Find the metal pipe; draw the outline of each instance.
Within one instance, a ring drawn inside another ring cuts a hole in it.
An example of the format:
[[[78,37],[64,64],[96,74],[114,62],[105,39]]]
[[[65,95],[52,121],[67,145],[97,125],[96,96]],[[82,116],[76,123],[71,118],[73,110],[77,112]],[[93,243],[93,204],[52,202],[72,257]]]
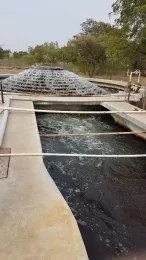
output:
[[[140,83],[141,77],[141,71],[139,71],[138,79],[138,83]]]
[[[125,101],[124,98],[122,99],[121,100],[119,95],[117,95],[111,96],[113,95],[109,96],[112,98],[113,96],[113,99],[109,99],[109,97],[102,96],[96,97],[98,96],[88,97],[60,97],[55,100],[54,97],[50,97],[50,101],[49,99],[42,99],[34,97],[33,97],[29,99],[26,99],[28,100],[34,102],[45,102],[64,103],[62,104],[69,103],[71,104],[76,103],[93,102],[123,102]],[[11,98],[13,100],[21,100],[26,101],[26,100],[25,98],[19,99],[15,98],[17,99]],[[73,100],[73,98],[78,98],[75,100]],[[66,98],[72,98],[70,99],[66,100],[68,99]],[[123,97],[124,97],[124,95],[120,96]],[[133,97],[134,98],[135,98],[134,94]],[[104,98],[104,99],[101,98],[105,97]]]
[[[130,76],[130,82],[132,82],[133,71],[132,73],[131,71]]]
[[[67,134],[69,133],[49,134],[40,134],[41,137],[66,137],[70,136],[72,137],[76,136],[74,137],[79,136],[107,136],[112,135],[110,136],[117,135],[130,135],[145,134],[146,132],[146,131],[138,131],[136,132],[105,132],[105,133],[103,132],[99,133],[101,132],[97,133],[75,133]]]
[[[5,109],[4,113],[0,126],[0,148],[2,145],[3,139],[7,123],[9,113],[9,109],[6,109]],[[6,106],[9,108],[10,104],[10,100],[9,98],[6,102]]]
[[[2,103],[4,103],[4,98],[2,85],[2,81],[0,81],[0,85],[1,97]]]
[[[69,154],[63,153],[65,154],[61,153],[13,153],[11,154],[0,154],[0,157],[36,157],[34,156],[39,157],[45,156],[50,157],[48,156],[53,157],[55,156],[60,157],[78,157],[82,158],[80,157],[91,158],[139,158],[146,157],[146,154],[141,154],[125,155],[126,154],[118,155],[105,155],[101,154],[97,155],[93,154]]]
[[[0,109],[11,111],[15,111],[28,112],[35,112],[44,113],[48,113],[53,114],[51,113],[58,114],[93,114],[97,115],[100,114],[98,115],[105,114],[117,114],[121,113],[136,114],[146,114],[146,110],[123,111],[124,110],[120,111],[69,111],[53,110],[49,110],[33,109],[28,109],[12,107],[0,107]]]

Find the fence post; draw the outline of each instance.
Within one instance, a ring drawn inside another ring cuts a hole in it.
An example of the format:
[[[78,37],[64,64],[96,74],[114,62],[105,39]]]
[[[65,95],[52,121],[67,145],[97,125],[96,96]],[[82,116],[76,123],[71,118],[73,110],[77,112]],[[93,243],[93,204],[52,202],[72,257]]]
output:
[[[1,97],[2,103],[4,103],[4,97],[3,92],[2,81],[0,81],[0,85]]]

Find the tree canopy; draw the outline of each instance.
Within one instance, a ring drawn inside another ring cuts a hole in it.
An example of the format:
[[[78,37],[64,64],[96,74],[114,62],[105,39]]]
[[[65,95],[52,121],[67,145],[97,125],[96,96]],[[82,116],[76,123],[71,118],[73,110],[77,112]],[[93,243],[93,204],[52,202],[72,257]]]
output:
[[[82,72],[88,72],[89,77],[93,77],[93,76],[98,69],[100,65],[105,59],[105,49],[101,44],[97,37],[90,35],[82,35],[84,36],[79,36],[75,39],[70,42],[70,44],[74,49],[76,53],[76,62]]]
[[[91,19],[87,19],[86,21],[81,24],[81,32],[80,34],[86,35],[90,35],[98,37],[101,37],[104,33],[108,33],[112,28],[113,27],[109,24],[102,22],[98,22],[95,20]]]
[[[16,61],[21,61],[25,64],[30,65],[40,64],[41,65],[53,65],[62,66],[66,68],[73,68],[77,71],[88,75],[92,77],[102,72],[116,73],[116,71],[122,70],[127,71],[127,69],[135,70],[139,69],[144,70],[146,69],[146,0],[113,0],[112,12],[115,16],[115,24],[113,25],[101,21],[97,21],[91,18],[84,21],[81,25],[79,33],[71,38],[65,46],[59,46],[57,42],[46,42],[40,45],[37,45],[33,47],[28,47],[28,51],[24,51],[14,52],[11,54],[10,50],[6,50],[0,47],[0,59],[13,59]]]
[[[146,0],[116,0],[113,4],[112,6],[113,10],[113,14],[117,15],[116,19],[115,20],[117,26],[121,26],[127,36],[138,43],[139,43],[139,47],[143,53],[144,54],[146,54]]]
[[[7,49],[2,49],[4,48],[0,47],[0,59],[9,58],[11,51]]]
[[[145,28],[146,24],[146,1],[144,0],[117,0],[112,4],[113,12],[115,15],[119,15],[117,19],[116,17],[116,22],[117,24],[122,26],[129,34],[131,37],[136,36]]]

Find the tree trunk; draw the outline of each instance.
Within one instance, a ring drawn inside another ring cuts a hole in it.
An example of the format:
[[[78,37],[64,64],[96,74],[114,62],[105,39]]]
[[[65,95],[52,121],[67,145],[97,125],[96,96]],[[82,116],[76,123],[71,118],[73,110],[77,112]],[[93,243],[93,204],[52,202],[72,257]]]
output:
[[[92,78],[94,78],[92,77],[96,74],[95,73],[96,66],[93,64],[88,72],[89,77]]]

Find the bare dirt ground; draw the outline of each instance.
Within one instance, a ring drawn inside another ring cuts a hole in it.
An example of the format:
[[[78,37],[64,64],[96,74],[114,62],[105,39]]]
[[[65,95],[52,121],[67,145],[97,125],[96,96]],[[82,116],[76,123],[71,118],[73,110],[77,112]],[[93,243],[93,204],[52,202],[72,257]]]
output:
[[[26,68],[17,68],[9,67],[11,68],[0,67],[0,74],[15,74],[21,72],[25,69],[28,69]]]

